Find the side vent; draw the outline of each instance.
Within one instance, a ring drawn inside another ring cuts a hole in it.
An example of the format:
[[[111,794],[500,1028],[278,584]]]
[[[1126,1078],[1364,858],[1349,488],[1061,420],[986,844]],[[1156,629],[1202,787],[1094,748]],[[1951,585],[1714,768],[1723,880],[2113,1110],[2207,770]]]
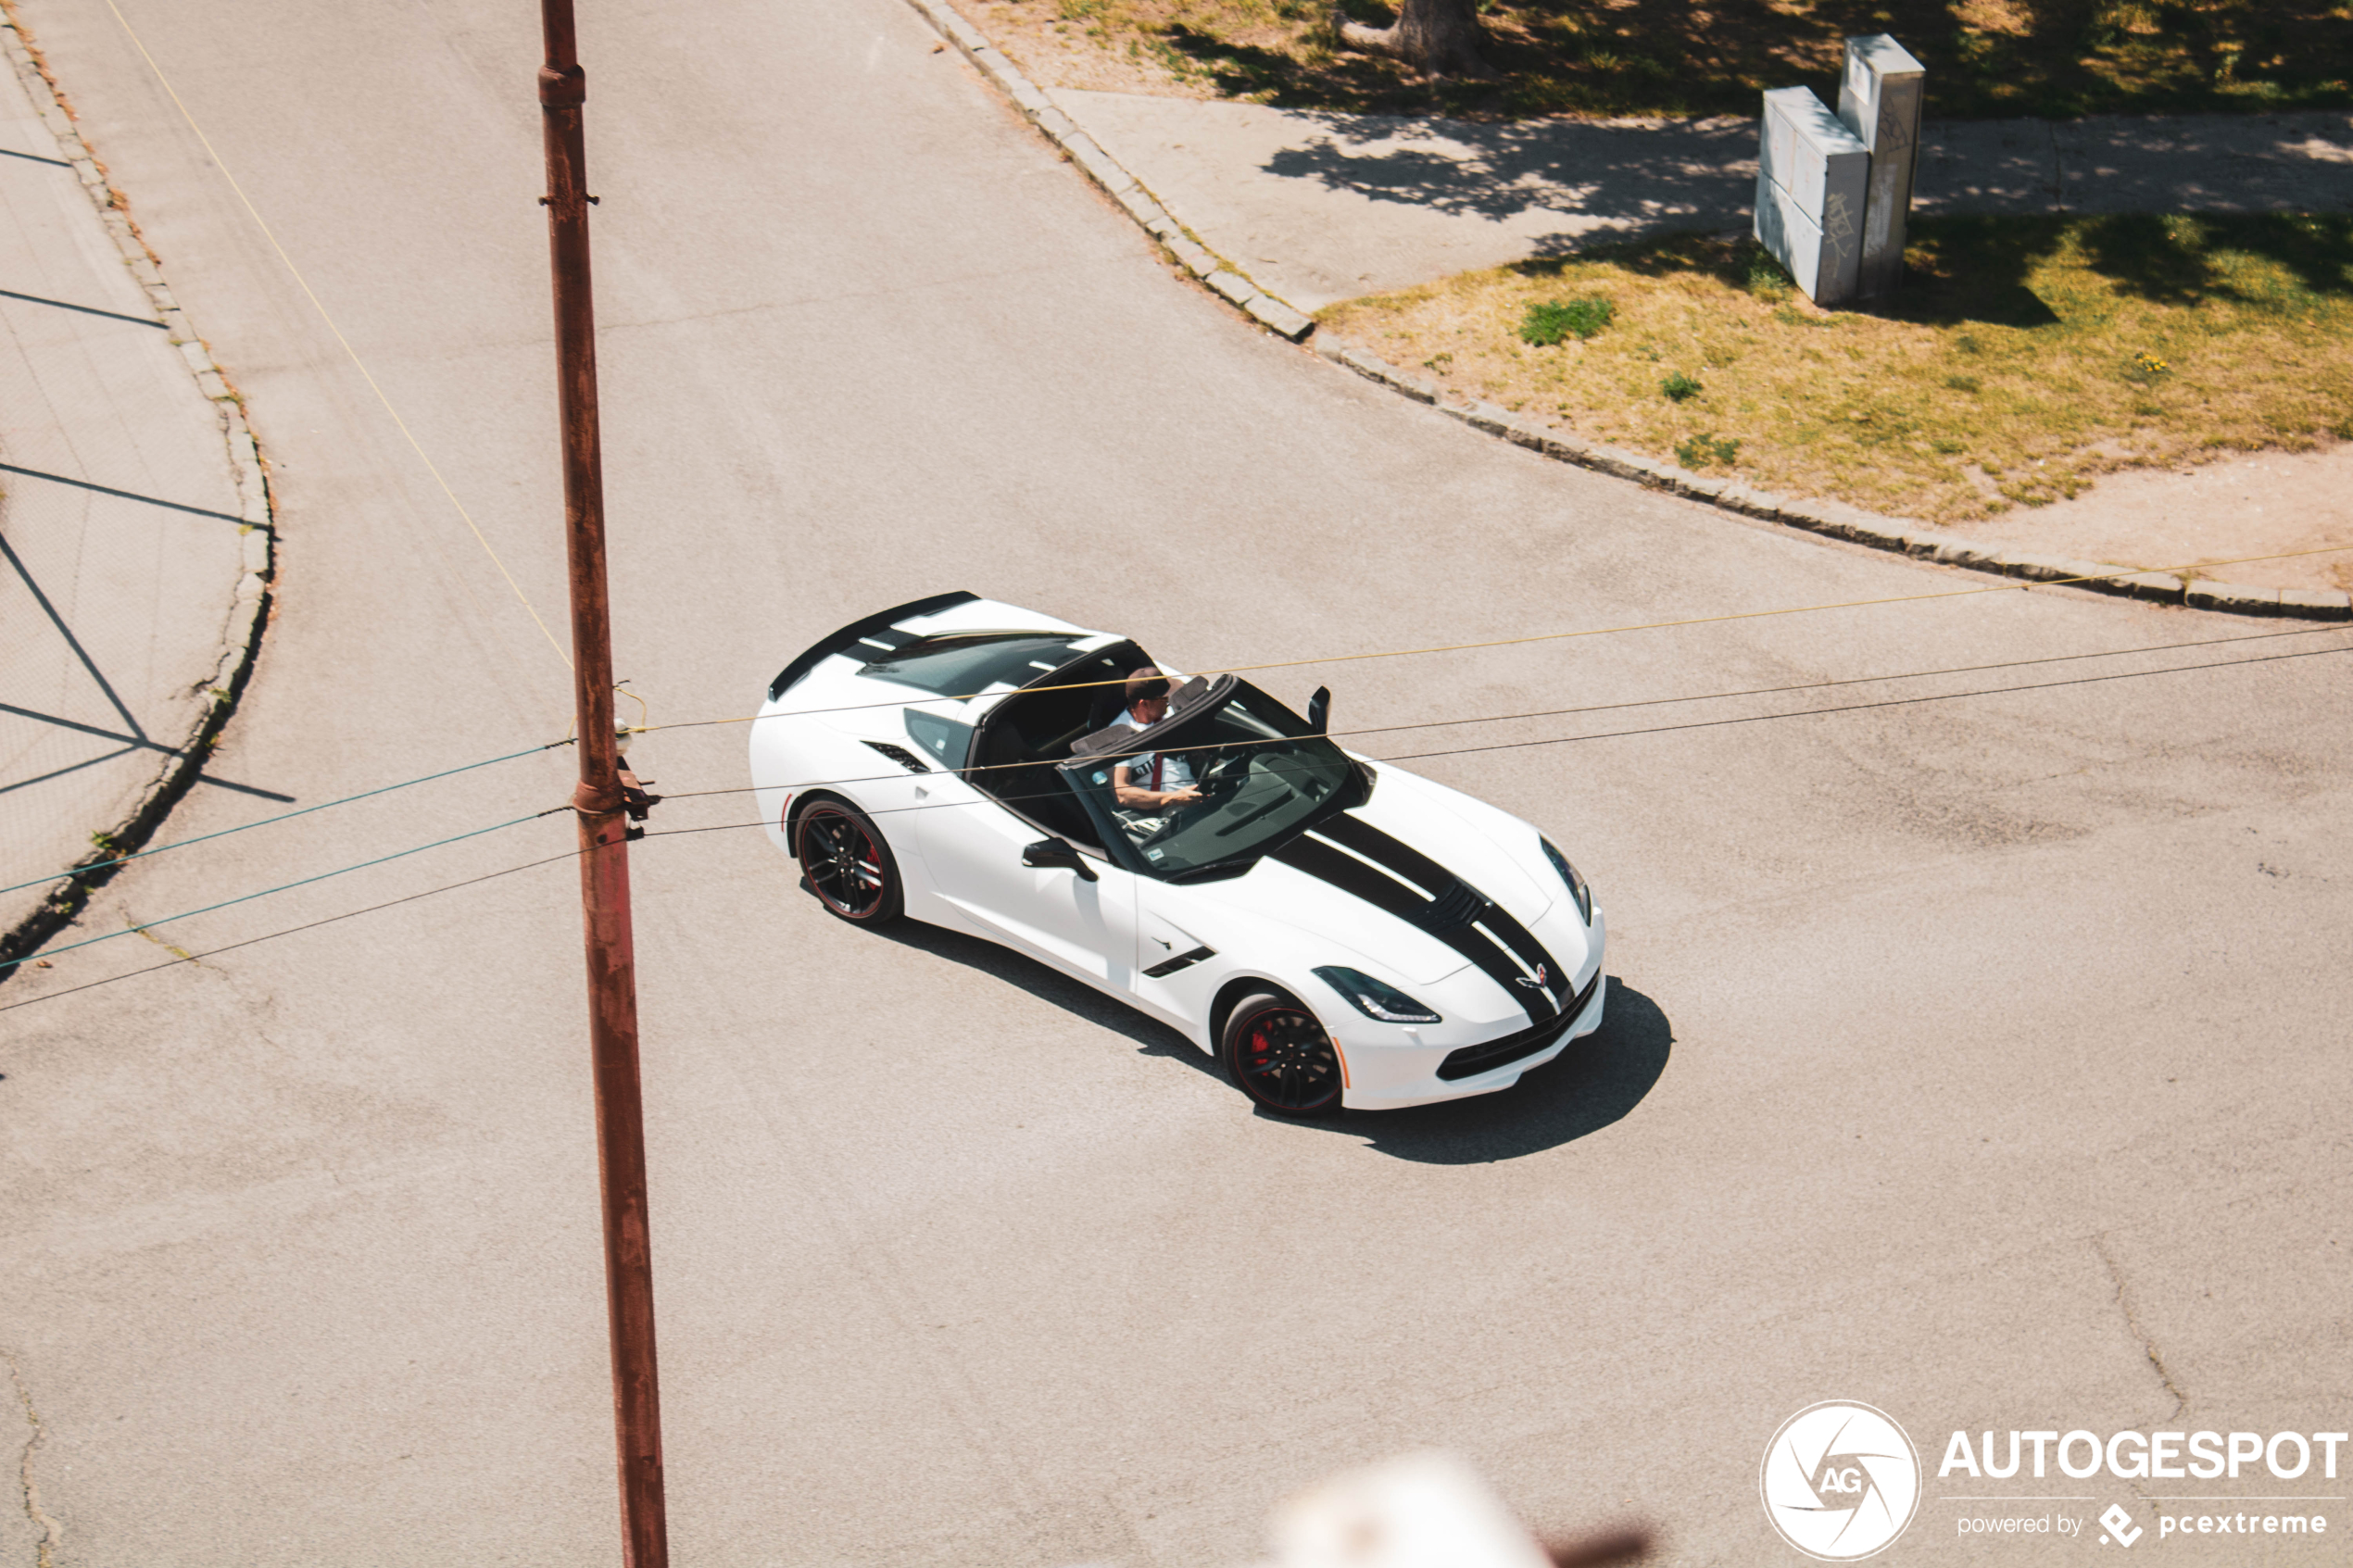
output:
[[[933,770],[907,749],[889,743],[868,740],[863,744],[912,773],[927,773]]]
[[[1144,970],[1145,975],[1157,979],[1165,977],[1214,956],[1214,950],[1203,945],[1164,960]]]

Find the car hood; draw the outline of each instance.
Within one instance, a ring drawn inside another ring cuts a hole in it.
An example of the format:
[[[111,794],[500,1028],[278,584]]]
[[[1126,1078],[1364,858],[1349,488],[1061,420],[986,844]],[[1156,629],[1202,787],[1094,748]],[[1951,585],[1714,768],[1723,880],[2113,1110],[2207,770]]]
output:
[[[1350,813],[1420,851],[1529,924],[1538,920],[1561,891],[1550,878],[1541,884],[1533,878],[1541,855],[1541,839],[1532,826],[1495,808],[1392,766],[1381,766],[1372,799]]]
[[[1461,950],[1327,879],[1271,857],[1257,861],[1246,875],[1219,881],[1151,884],[1145,897],[1154,911],[1195,940],[1221,949],[1264,948],[1269,937],[1281,948],[1323,956],[1308,961],[1369,960],[1365,967],[1428,985],[1469,966]],[[1453,793],[1384,767],[1373,801],[1346,814],[1406,846],[1491,898],[1525,924],[1533,925],[1553,902],[1522,867],[1541,850],[1534,829],[1500,811],[1485,809],[1492,822],[1476,821],[1454,806]],[[1524,835],[1525,846],[1504,842]]]

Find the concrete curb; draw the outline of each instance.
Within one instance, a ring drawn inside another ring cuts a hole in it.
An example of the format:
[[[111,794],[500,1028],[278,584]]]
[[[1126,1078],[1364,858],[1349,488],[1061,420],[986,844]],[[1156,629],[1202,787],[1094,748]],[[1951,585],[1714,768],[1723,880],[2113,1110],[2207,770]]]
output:
[[[1527,423],[1498,406],[1446,402],[1438,384],[1399,370],[1371,354],[1325,334],[1311,345],[1319,356],[1478,429],[1546,456],[1755,518],[1938,563],[2219,612],[2327,621],[2353,620],[2353,595],[2258,587],[2000,549],[1833,501],[1794,500]],[[1081,130],[946,0],[908,1],[993,82],[1051,141],[1209,288],[1277,334],[1298,344],[1315,332],[1316,322],[1265,290],[1198,243],[1128,171]]]
[[[1919,558],[2017,579],[2070,585],[2090,591],[2227,613],[2323,621],[2353,621],[2353,596],[2344,593],[2250,586],[2168,572],[2148,572],[2094,562],[2006,550],[1833,501],[1791,499],[1730,480],[1716,479],[1527,421],[1493,404],[1449,402],[1437,383],[1398,370],[1365,350],[1326,334],[1313,344],[1315,353],[1365,378],[1479,430],[1542,455],[1703,502],[1738,514]]]
[[[1180,225],[1134,176],[1063,112],[947,0],[908,0],[911,5],[975,65],[1069,160],[1081,169],[1199,280],[1268,330],[1294,343],[1304,341],[1315,329],[1315,320],[1285,301],[1258,288],[1246,275],[1212,252]]]
[[[266,470],[237,393],[182,311],[151,249],[128,214],[128,205],[82,137],[46,66],[11,4],[0,0],[0,46],[129,268],[202,393],[218,413],[238,498],[243,568],[225,622],[210,685],[215,699],[147,787],[128,817],[107,834],[112,848],[94,848],[52,888],[34,910],[0,937],[0,960],[27,956],[79,915],[94,891],[111,878],[115,867],[82,873],[82,870],[140,850],[195,780],[251,677],[269,619],[274,567],[274,519]],[[22,965],[0,971],[3,981]]]

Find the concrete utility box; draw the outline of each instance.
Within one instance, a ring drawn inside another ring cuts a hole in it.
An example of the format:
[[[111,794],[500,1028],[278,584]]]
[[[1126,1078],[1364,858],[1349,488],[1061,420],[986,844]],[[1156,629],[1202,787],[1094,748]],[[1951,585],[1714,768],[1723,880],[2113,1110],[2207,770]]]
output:
[[[1856,295],[1870,157],[1866,146],[1807,88],[1795,87],[1765,92],[1755,236],[1790,272],[1801,289],[1818,304],[1830,305]]]
[[[1838,118],[1870,153],[1869,177],[1863,210],[1863,240],[1857,291],[1866,297],[1894,290],[1901,282],[1907,215],[1917,165],[1923,93],[1923,67],[1890,35],[1881,34],[1846,38],[1844,71],[1840,93]]]

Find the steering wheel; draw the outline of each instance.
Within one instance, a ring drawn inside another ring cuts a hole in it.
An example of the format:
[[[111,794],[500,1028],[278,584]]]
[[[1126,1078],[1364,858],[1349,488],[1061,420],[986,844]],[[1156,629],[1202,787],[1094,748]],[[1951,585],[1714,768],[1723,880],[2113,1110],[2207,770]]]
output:
[[[1202,772],[1201,787],[1205,796],[1213,789],[1225,790],[1239,787],[1247,779],[1252,759],[1249,751],[1220,747]]]

